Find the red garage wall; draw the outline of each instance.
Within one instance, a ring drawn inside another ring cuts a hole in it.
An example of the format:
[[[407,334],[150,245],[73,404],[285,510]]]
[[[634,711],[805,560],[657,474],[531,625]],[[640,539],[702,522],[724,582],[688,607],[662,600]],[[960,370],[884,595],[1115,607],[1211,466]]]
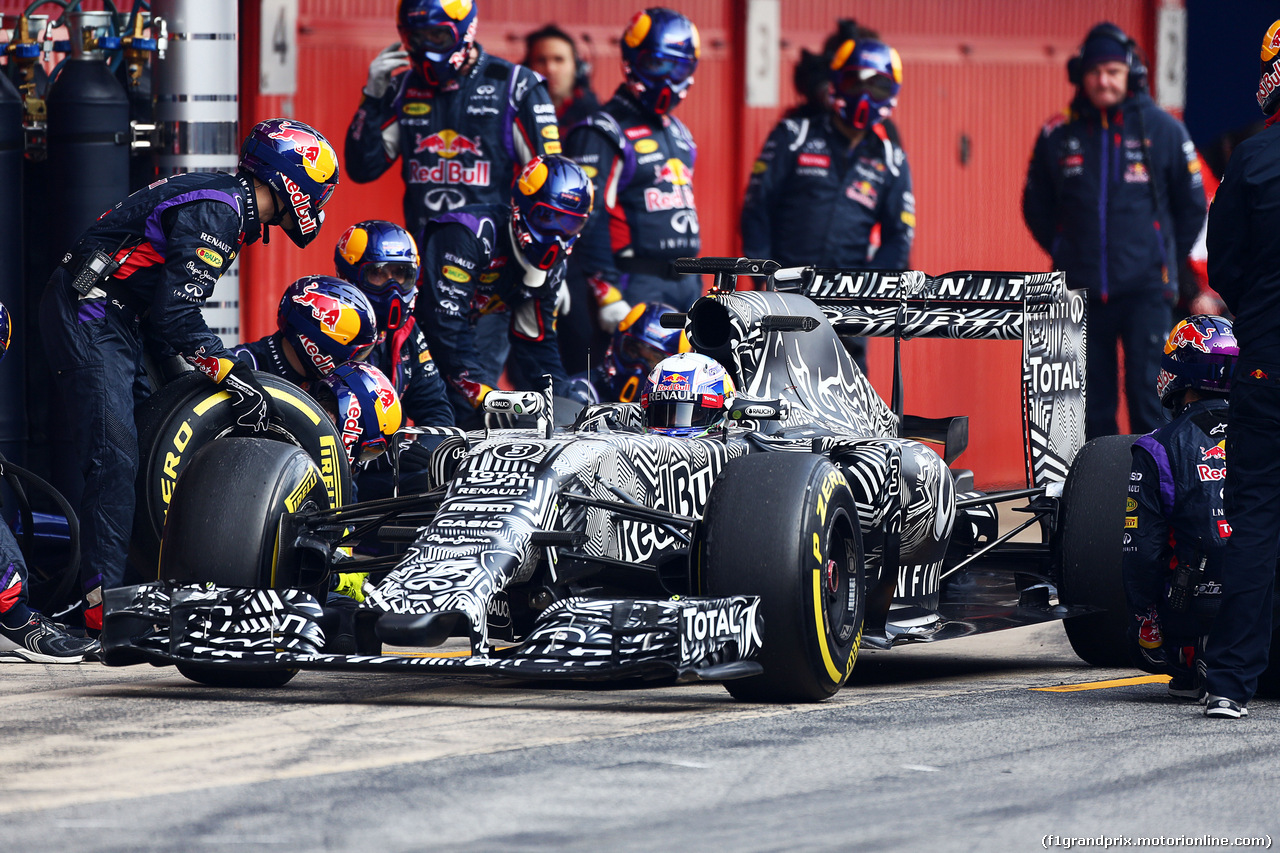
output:
[[[738,254],[737,220],[746,177],[762,142],[782,111],[794,101],[790,71],[803,46],[816,50],[839,16],[854,16],[900,50],[904,63],[904,87],[896,117],[912,164],[919,221],[913,266],[934,274],[957,269],[1047,269],[1048,260],[1029,237],[1020,216],[1021,187],[1032,144],[1042,122],[1070,100],[1063,64],[1092,24],[1110,19],[1150,46],[1156,0],[782,0],[782,65],[779,108],[746,108],[743,94],[746,3],[741,0],[667,0],[699,24],[704,51],[695,86],[679,112],[700,143],[696,185],[705,254]],[[256,94],[260,0],[241,0],[242,128],[271,115],[291,115],[316,125],[338,145],[358,104],[370,57],[396,39],[393,0],[299,0],[299,92],[291,98]],[[905,345],[906,411],[926,416],[971,415],[970,449],[961,460],[987,485],[1022,481],[1018,344],[913,341]],[[372,217],[401,220],[399,168],[393,167],[380,181],[362,186],[345,180],[330,205],[324,236],[304,252],[283,239],[244,254],[241,281],[242,328],[246,339],[271,331],[280,288],[302,274],[332,271],[332,244],[349,223]],[[614,0],[480,0],[480,42],[497,55],[518,61],[523,51],[523,34],[551,20],[589,43],[596,91],[606,98],[621,79],[616,39],[639,3]],[[874,341],[871,351],[871,379],[888,395],[891,344]],[[0,12],[20,12],[26,0],[0,0]],[[970,157],[962,164],[959,152],[966,141]]]

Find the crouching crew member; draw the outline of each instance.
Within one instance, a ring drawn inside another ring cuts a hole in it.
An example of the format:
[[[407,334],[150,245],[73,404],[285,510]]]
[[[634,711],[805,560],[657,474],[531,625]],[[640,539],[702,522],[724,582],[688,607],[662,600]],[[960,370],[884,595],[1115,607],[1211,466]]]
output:
[[[1165,343],[1156,391],[1164,407],[1174,412],[1174,420],[1134,442],[1123,539],[1123,568],[1126,597],[1133,618],[1129,633],[1131,655],[1141,670],[1170,675],[1169,692],[1174,698],[1197,699],[1203,687],[1195,667],[1204,649],[1204,640],[1221,599],[1221,569],[1231,528],[1224,514],[1223,488],[1226,472],[1227,407],[1238,350],[1231,322],[1212,315],[1195,315],[1177,324]]]

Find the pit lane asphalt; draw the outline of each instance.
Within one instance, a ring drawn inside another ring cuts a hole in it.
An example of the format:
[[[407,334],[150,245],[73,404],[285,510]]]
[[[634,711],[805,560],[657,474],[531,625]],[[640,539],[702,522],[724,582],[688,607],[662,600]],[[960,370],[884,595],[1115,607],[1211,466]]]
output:
[[[541,688],[504,679],[361,673],[302,673],[283,689],[254,691],[199,687],[169,668],[0,665],[0,836],[10,851],[234,850],[581,850],[1040,849],[1043,836],[1280,835],[1276,806],[1280,703],[1254,701],[1250,720],[1206,721],[1197,706],[1167,701],[1163,684],[1147,683],[1071,692],[1042,692],[1029,689],[1137,676],[1137,672],[1089,668],[1074,657],[1058,622],[922,647],[862,653],[851,685],[825,705],[770,707],[735,703],[719,685],[620,690]]]

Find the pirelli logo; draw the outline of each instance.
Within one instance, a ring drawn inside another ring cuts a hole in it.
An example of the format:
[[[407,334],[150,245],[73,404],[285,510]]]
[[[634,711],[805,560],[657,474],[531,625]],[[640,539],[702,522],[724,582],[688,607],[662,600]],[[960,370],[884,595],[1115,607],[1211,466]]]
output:
[[[309,467],[303,479],[286,498],[285,503],[288,512],[296,512],[306,497],[317,484],[319,478],[315,468]]]
[[[320,437],[320,475],[324,482],[331,508],[342,506],[343,502],[342,485],[339,481],[340,467],[338,463],[338,453],[346,453],[339,446],[335,437],[326,435]]]

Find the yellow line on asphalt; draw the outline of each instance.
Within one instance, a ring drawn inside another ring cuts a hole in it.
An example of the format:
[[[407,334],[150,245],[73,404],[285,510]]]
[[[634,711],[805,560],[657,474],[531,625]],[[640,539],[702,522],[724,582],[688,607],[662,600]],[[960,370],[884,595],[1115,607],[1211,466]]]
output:
[[[1063,685],[1048,687],[1029,688],[1030,690],[1048,692],[1073,692],[1152,683],[1167,683],[1171,678],[1166,675],[1149,675],[1147,676],[1135,677],[1070,685]]]

